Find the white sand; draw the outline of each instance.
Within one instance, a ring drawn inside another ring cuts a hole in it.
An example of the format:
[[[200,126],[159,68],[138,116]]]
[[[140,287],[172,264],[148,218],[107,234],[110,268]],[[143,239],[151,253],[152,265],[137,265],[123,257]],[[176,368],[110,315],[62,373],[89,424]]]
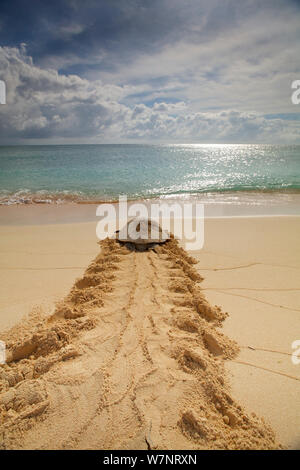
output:
[[[291,344],[299,335],[300,327],[299,314],[300,256],[298,246],[300,218],[292,217],[256,218],[210,219],[206,221],[205,246],[196,256],[199,261],[197,268],[205,280],[200,285],[210,303],[219,305],[229,313],[222,332],[239,343],[241,351],[237,358],[227,363],[226,367],[231,377],[233,395],[241,405],[263,417],[271,424],[282,444],[299,449],[300,408],[299,393],[300,367],[291,363]],[[1,279],[0,328],[3,329],[16,323],[34,307],[41,306],[48,314],[54,307],[54,302],[67,295],[75,279],[81,277],[86,267],[98,252],[95,234],[95,223],[81,223],[77,224],[1,227],[1,256],[0,273]]]

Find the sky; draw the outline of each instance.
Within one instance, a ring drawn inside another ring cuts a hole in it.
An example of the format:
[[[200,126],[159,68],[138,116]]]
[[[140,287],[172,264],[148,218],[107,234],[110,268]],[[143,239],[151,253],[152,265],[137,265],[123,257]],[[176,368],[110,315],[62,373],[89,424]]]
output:
[[[180,143],[300,143],[300,106],[292,103],[292,82],[300,79],[300,1],[291,0],[146,0],[53,0],[0,0],[0,79],[6,83],[6,104],[0,104],[0,144],[161,142]]]

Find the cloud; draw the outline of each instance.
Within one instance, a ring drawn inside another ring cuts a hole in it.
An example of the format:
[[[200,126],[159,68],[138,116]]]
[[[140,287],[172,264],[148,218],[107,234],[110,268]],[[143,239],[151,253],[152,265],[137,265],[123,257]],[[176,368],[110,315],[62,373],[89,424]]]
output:
[[[153,97],[163,96],[176,98],[190,103],[194,111],[202,110],[238,108],[243,111],[254,110],[262,113],[295,112],[290,99],[290,87],[293,80],[300,75],[300,64],[298,60],[299,28],[300,14],[293,14],[288,8],[278,16],[277,10],[261,12],[253,17],[241,17],[232,29],[228,28],[216,32],[214,36],[209,35],[198,41],[180,35],[178,40],[173,44],[167,44],[150,54],[140,54],[128,65],[119,64],[117,71],[101,71],[102,79],[117,83],[129,83],[147,84],[153,92]],[[98,71],[89,73],[90,78],[96,78]]]
[[[2,143],[30,142],[34,141],[49,142],[116,142],[140,140],[144,141],[207,142],[300,142],[299,121],[270,116],[266,117],[261,113],[253,110],[227,109],[221,106],[219,110],[199,112],[194,110],[191,100],[165,99],[154,95],[153,89],[148,83],[135,85],[131,83],[121,85],[83,78],[75,74],[65,75],[53,69],[46,69],[36,65],[26,51],[26,45],[22,44],[19,48],[0,47],[0,63],[1,77],[7,84],[7,105],[0,105],[0,137]],[[166,95],[169,89],[176,90],[175,78],[173,83],[167,82],[161,89],[161,93]],[[154,98],[146,104],[130,97],[140,95]]]
[[[2,72],[2,76],[7,86],[7,105],[3,105],[0,109],[0,137],[5,138],[11,137],[22,138],[77,137],[85,136],[102,135],[104,130],[111,122],[113,118],[121,115],[127,109],[117,101],[124,95],[124,88],[113,85],[103,85],[99,80],[92,83],[75,75],[66,76],[58,73],[54,70],[46,70],[35,66],[31,58],[26,55],[23,45],[22,49],[12,48],[0,48],[0,65]]]

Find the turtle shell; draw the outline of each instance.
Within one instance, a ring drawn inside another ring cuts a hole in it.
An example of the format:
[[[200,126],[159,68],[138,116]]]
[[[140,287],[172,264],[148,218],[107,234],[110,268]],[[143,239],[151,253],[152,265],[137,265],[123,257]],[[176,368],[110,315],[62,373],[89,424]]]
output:
[[[159,224],[155,221],[150,219],[140,217],[132,219],[120,230],[116,232],[116,238],[120,241],[126,243],[132,243],[136,245],[145,245],[152,244],[163,243],[170,239],[169,233],[161,228]]]

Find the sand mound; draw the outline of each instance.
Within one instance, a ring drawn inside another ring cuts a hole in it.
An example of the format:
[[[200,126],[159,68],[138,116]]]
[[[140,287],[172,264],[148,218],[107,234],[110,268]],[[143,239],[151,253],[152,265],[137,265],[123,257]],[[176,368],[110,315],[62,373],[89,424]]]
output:
[[[87,269],[82,278],[76,281],[68,296],[58,304],[51,318],[45,318],[39,313],[35,313],[25,322],[9,331],[2,338],[8,346],[8,363],[0,367],[0,449],[26,448],[59,449],[93,448],[106,449],[268,449],[279,448],[273,433],[263,420],[248,414],[231,398],[224,368],[224,361],[236,356],[239,350],[238,345],[218,331],[226,315],[219,307],[209,305],[202,293],[199,283],[202,279],[193,265],[197,262],[185,252],[174,239],[145,252],[131,251],[114,240],[107,239],[101,243],[101,252]]]

